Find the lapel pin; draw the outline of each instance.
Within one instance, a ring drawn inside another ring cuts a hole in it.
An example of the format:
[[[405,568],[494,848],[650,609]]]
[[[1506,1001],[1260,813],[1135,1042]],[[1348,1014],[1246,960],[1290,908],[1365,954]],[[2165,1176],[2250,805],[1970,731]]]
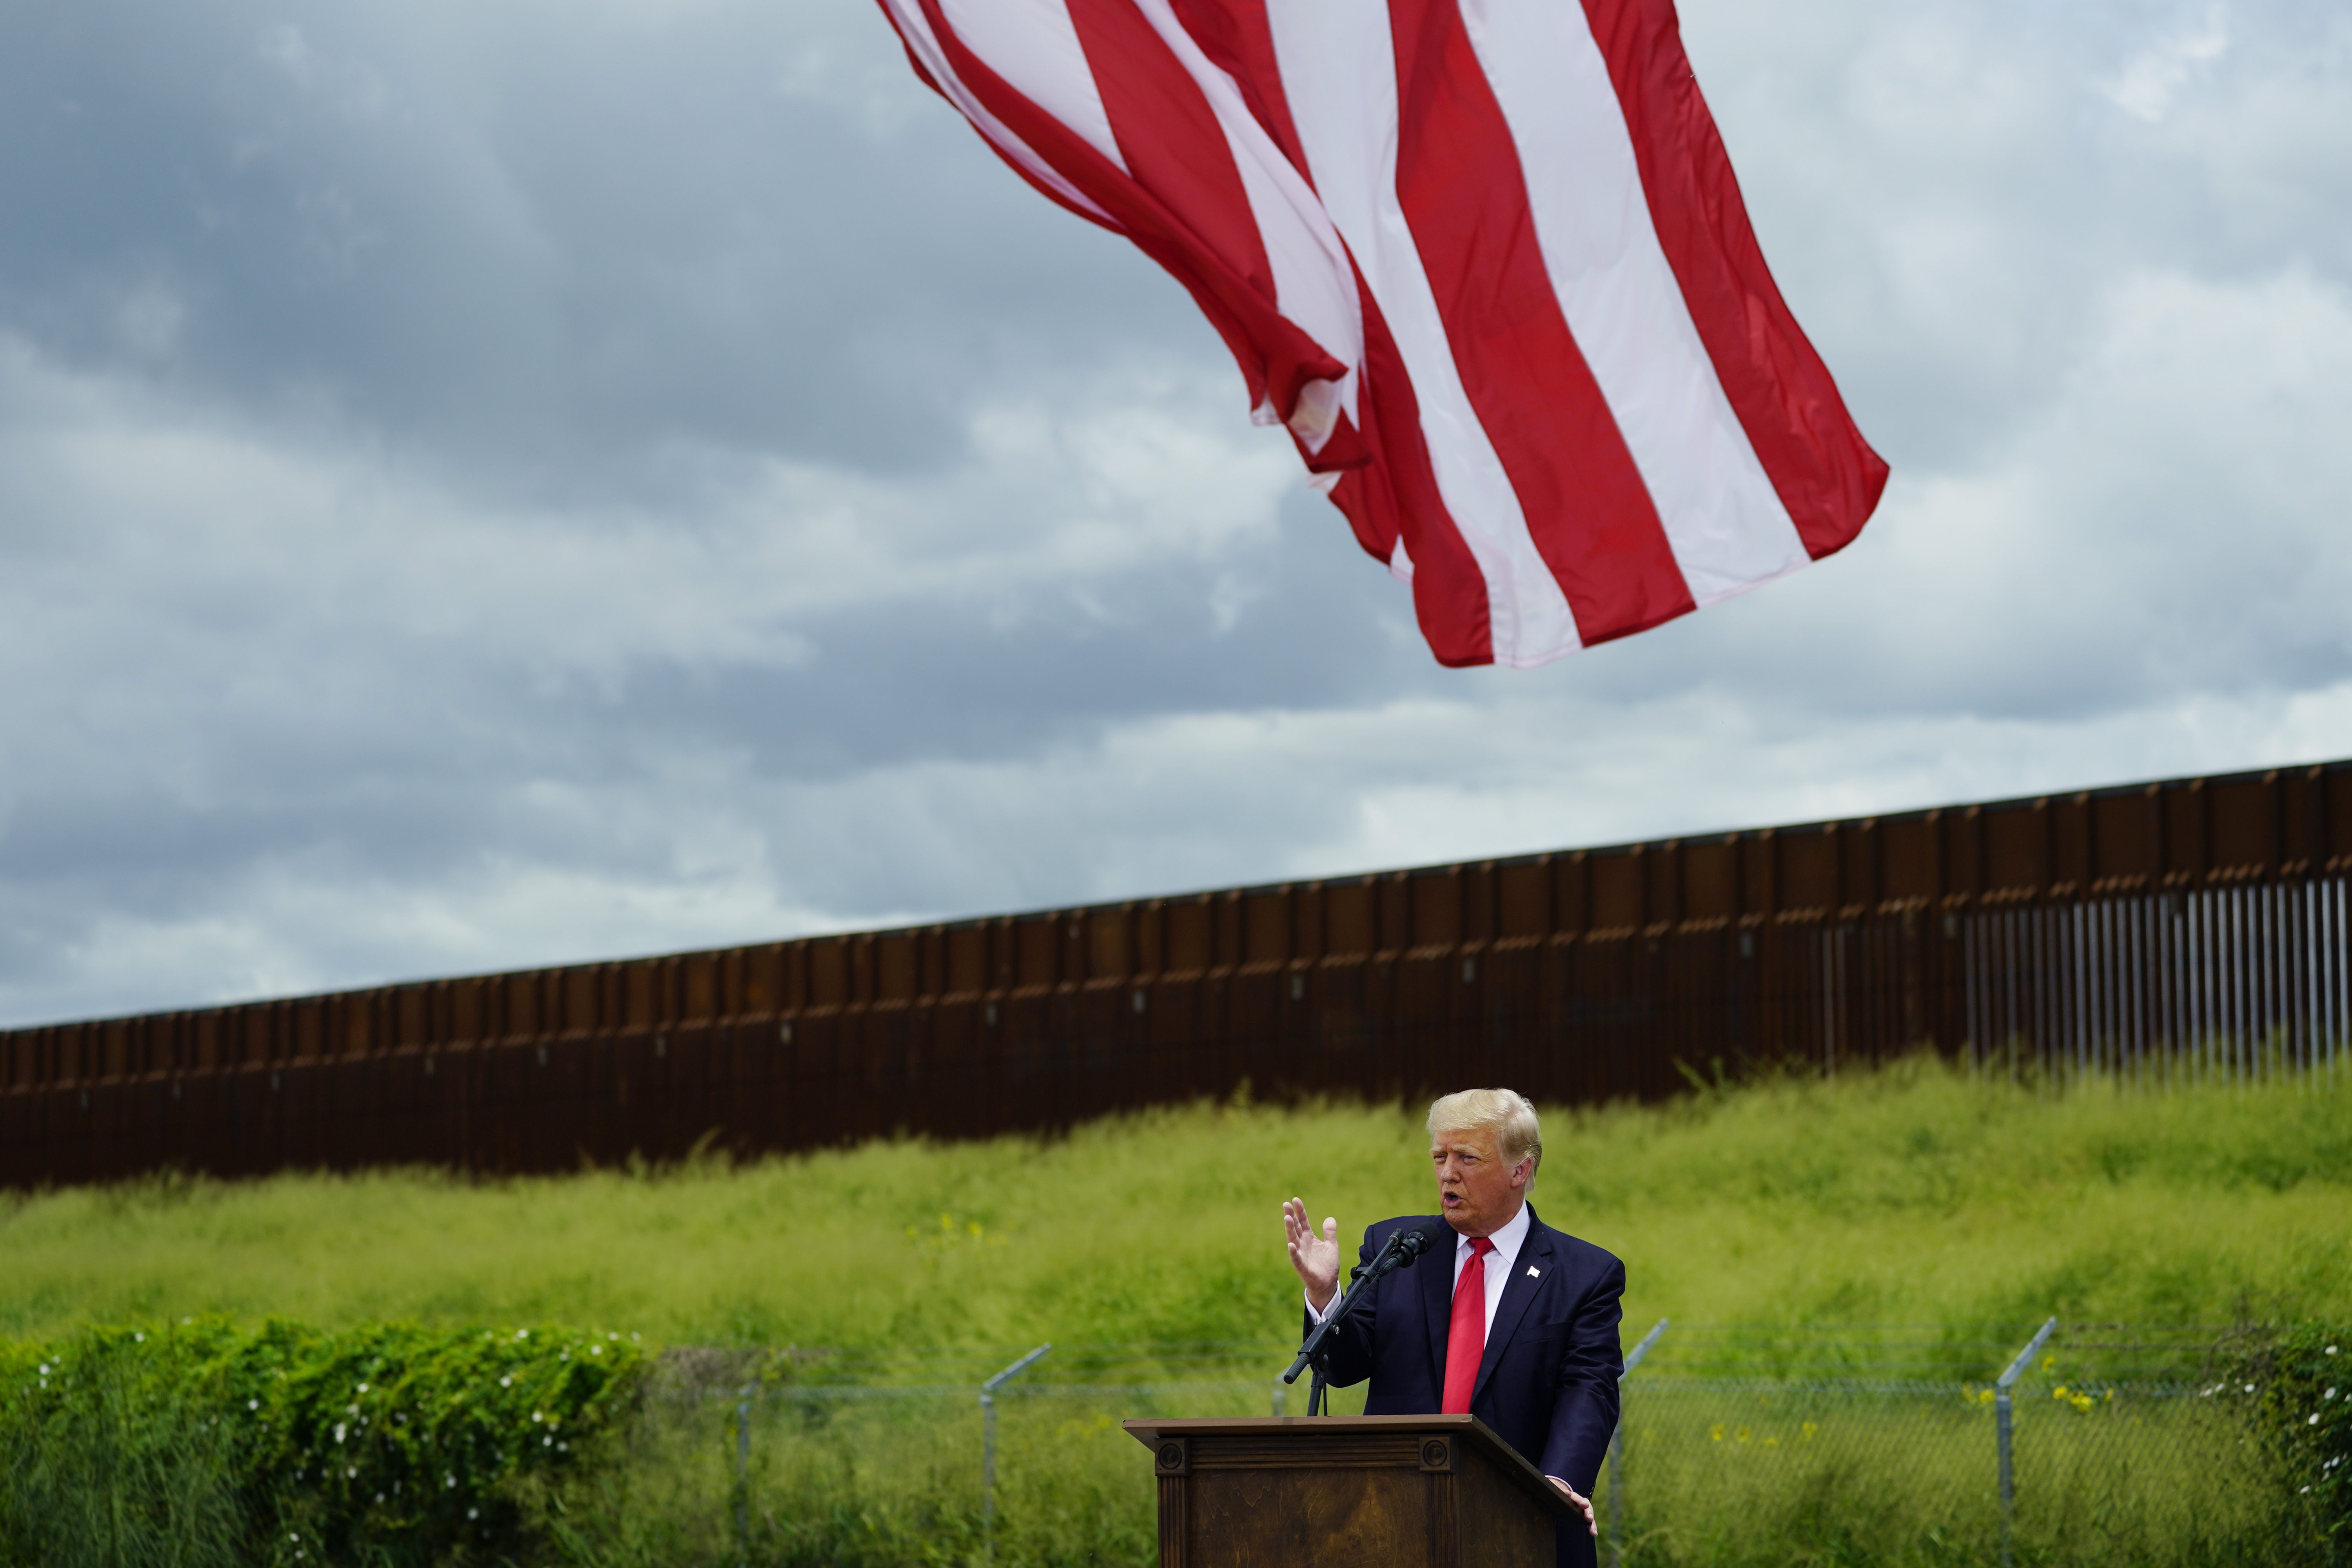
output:
[[[1535,1266],[1529,1265],[1527,1270],[1528,1276],[1531,1278],[1540,1278],[1540,1269]]]

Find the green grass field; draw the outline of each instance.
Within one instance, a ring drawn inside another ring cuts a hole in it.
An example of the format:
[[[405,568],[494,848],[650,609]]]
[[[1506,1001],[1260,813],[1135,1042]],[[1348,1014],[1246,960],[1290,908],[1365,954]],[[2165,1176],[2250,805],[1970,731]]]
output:
[[[1369,1220],[1432,1207],[1417,1115],[1351,1106],[1200,1107],[1110,1119],[1059,1138],[938,1146],[906,1140],[761,1163],[470,1184],[416,1171],[231,1184],[176,1180],[0,1198],[0,1334],[45,1337],[74,1324],[218,1312],[247,1320],[280,1313],[331,1326],[383,1318],[458,1322],[553,1321],[635,1331],[659,1344],[996,1347],[1056,1342],[1281,1339],[1296,1331],[1296,1291],[1279,1245],[1278,1200],[1295,1192],[1352,1234]],[[1546,1220],[1615,1251],[1629,1266],[1629,1323],[2027,1325],[2047,1317],[2180,1325],[2335,1313],[2352,1292],[2352,1091],[2305,1082],[2133,1095],[2090,1084],[2062,1095],[1977,1085],[1928,1061],[1828,1082],[1779,1080],[1654,1107],[1551,1112],[1535,1201]]]
[[[1294,1192],[1348,1227],[1431,1206],[1419,1116],[1387,1108],[1234,1104],[1123,1116],[1053,1139],[937,1146],[907,1140],[761,1163],[471,1184],[418,1172],[224,1184],[172,1180],[0,1199],[0,1337],[52,1341],[86,1323],[282,1315],[335,1329],[393,1319],[465,1326],[556,1322],[698,1352],[710,1374],[650,1394],[611,1462],[572,1483],[531,1491],[532,1563],[629,1568],[774,1564],[970,1563],[979,1559],[978,1415],[970,1386],[1015,1350],[1054,1341],[1035,1383],[1157,1383],[1159,1393],[1013,1392],[1003,1399],[995,1561],[1006,1566],[1152,1561],[1149,1458],[1115,1424],[1133,1415],[1262,1414],[1299,1311],[1279,1238],[1278,1200]],[[1987,1377],[2040,1320],[2181,1326],[2352,1318],[2352,1086],[2308,1081],[2137,1094],[2093,1081],[2062,1092],[1982,1084],[1926,1058],[1832,1083],[1788,1078],[1697,1093],[1665,1107],[1550,1112],[1536,1201],[1544,1216],[1625,1258],[1627,1340],[1660,1316],[1677,1321],[1659,1360],[1628,1386],[1625,1542],[1629,1568],[1994,1561],[1990,1411],[1958,1397],[1949,1380]],[[2063,1366],[2020,1389],[2020,1564],[2283,1563],[2256,1457],[2219,1406],[2127,1397],[2081,1410],[2051,1396]],[[801,1346],[787,1378],[948,1385],[893,1398],[772,1388],[751,1414],[748,1489],[736,1489],[732,1382],[755,1362],[723,1351]],[[1725,1382],[1727,1373],[1942,1376],[1942,1389],[1882,1395]]]

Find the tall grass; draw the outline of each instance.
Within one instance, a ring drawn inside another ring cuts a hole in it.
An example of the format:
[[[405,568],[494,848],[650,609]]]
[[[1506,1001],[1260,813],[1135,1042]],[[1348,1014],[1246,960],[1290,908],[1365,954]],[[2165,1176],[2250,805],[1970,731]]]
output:
[[[557,1321],[672,1345],[803,1347],[797,1360],[699,1352],[712,1367],[787,1367],[752,1412],[747,1475],[739,1476],[730,1371],[656,1388],[595,1468],[517,1483],[537,1563],[599,1568],[972,1563],[981,1553],[976,1377],[1036,1342],[1057,1344],[1039,1378],[1186,1384],[1163,1394],[1008,1392],[1003,1402],[995,1561],[1009,1565],[1151,1561],[1149,1463],[1118,1416],[1261,1413],[1299,1310],[1278,1238],[1277,1201],[1295,1193],[1346,1227],[1430,1205],[1418,1114],[1391,1107],[1233,1103],[1115,1117],[1056,1137],[944,1146],[901,1139],[791,1159],[478,1183],[416,1171],[226,1183],[173,1179],[0,1198],[0,1337],[51,1339],[87,1322],[290,1314],[332,1329],[401,1318],[455,1325]],[[1776,1330],[1924,1324],[1943,1375],[1990,1375],[2006,1352],[1955,1374],[1952,1350],[2002,1344],[2042,1318],[2185,1325],[2346,1316],[2352,1294],[2352,1091],[2322,1081],[2142,1094],[2091,1080],[2055,1089],[1984,1083],[1927,1058],[1830,1082],[1792,1078],[1705,1089],[1667,1106],[1548,1112],[1540,1212],[1626,1259],[1628,1339],[1653,1320],[1751,1326],[1706,1352],[1769,1373]],[[1989,1414],[1943,1394],[1873,1421],[1866,1399],[1801,1408],[1803,1391],[1715,1389],[1653,1365],[1628,1388],[1627,1561],[1640,1568],[1779,1562],[1980,1562],[1990,1554]],[[2063,1426],[2047,1400],[2021,1454],[2021,1563],[2262,1561],[2260,1482],[2216,1469],[2252,1461],[2237,1438],[2183,1441],[2172,1427],[2215,1418],[2185,1404],[2125,1411],[2136,1446],[2099,1450],[2106,1412]],[[57,1434],[32,1479],[89,1514],[89,1563],[172,1563],[202,1544],[216,1483],[197,1444],[167,1463],[179,1420],[145,1415],[158,1443],[130,1431]],[[878,1380],[952,1385],[932,1395],[866,1398],[800,1385]],[[2128,1454],[2130,1483],[2083,1485],[2098,1453]],[[1224,1346],[1206,1367],[1138,1343]],[[122,1467],[152,1448],[152,1477]]]
[[[1387,1106],[1193,1106],[1113,1118],[1058,1137],[944,1145],[905,1140],[761,1163],[478,1183],[417,1171],[226,1183],[174,1178],[0,1198],[0,1334],[46,1337],[78,1323],[222,1312],[248,1321],[277,1312],[331,1327],[387,1318],[461,1323],[557,1320],[669,1343],[1024,1348],[1030,1342],[1281,1339],[1296,1331],[1297,1296],[1278,1241],[1277,1202],[1294,1193],[1344,1226],[1432,1206],[1417,1115]],[[1545,1218],[1624,1258],[1629,1321],[2014,1325],[2046,1317],[2184,1324],[2315,1315],[2342,1307],[2352,1261],[2352,1091],[2310,1081],[2142,1094],[2082,1082],[2061,1093],[1983,1084],[1926,1059],[1831,1082],[1787,1079],[1706,1092],[1662,1107],[1550,1112],[1536,1204]]]
[[[1605,1478],[1596,1503],[1628,1568],[1766,1568],[1796,1560],[1843,1564],[1995,1563],[2001,1556],[1993,1409],[1929,1385],[1863,1387],[1640,1378],[1629,1382],[1622,1426],[1622,1499],[1609,1495],[1616,1478]],[[2127,1389],[2081,1410],[2043,1397],[2021,1399],[2016,1427],[2014,1559],[2027,1565],[2293,1563],[2305,1541],[2280,1541],[2287,1499],[2250,1444],[2237,1406],[2173,1394]]]
[[[536,1501],[551,1562],[605,1568],[715,1568],[741,1560],[779,1568],[822,1564],[834,1568],[962,1568],[992,1552],[1001,1563],[1069,1568],[1088,1563],[1148,1563],[1156,1558],[1157,1540],[1149,1455],[1118,1426],[1118,1418],[1157,1415],[1264,1415],[1263,1387],[1241,1396],[1185,1400],[1180,1411],[1151,1396],[1008,1397],[999,1434],[1000,1482],[992,1530],[983,1536],[980,1485],[981,1421],[971,1396],[877,1400],[826,1398],[763,1401],[749,1433],[748,1461],[739,1479],[730,1402],[653,1401],[637,1422],[625,1464],[595,1484],[546,1489]]]
[[[101,1339],[76,1346],[80,1398],[36,1412],[13,1385],[0,1395],[0,1561],[39,1563],[46,1568],[210,1568],[235,1561],[245,1534],[237,1471],[217,1425],[218,1404],[204,1397],[210,1392],[159,1378],[149,1358],[131,1353],[132,1345]],[[0,1380],[18,1385],[26,1370],[0,1359]]]

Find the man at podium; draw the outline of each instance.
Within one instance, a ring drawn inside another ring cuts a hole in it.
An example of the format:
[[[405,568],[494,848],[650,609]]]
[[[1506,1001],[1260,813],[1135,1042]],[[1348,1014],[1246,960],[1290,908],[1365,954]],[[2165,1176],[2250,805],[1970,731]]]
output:
[[[1447,1094],[1433,1101],[1426,1122],[1442,1217],[1454,1245],[1431,1247],[1412,1264],[1381,1279],[1331,1335],[1331,1383],[1345,1387],[1370,1378],[1366,1415],[1471,1414],[1482,1420],[1551,1480],[1584,1514],[1559,1529],[1559,1568],[1591,1568],[1596,1560],[1591,1494],[1618,1416],[1622,1263],[1608,1252],[1543,1224],[1527,1199],[1542,1156],[1538,1117],[1529,1100],[1509,1089],[1484,1089]],[[1326,1218],[1318,1237],[1301,1200],[1284,1204],[1289,1258],[1305,1287],[1308,1331],[1339,1304],[1340,1258],[1337,1218]],[[1402,1216],[1373,1224],[1366,1232],[1360,1257],[1370,1263],[1397,1229],[1426,1224],[1423,1216]]]

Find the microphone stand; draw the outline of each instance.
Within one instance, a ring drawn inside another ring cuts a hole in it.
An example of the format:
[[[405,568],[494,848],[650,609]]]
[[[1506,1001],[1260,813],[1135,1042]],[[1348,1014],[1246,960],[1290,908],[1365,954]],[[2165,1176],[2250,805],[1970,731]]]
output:
[[[1425,1244],[1419,1231],[1402,1228],[1391,1234],[1380,1253],[1368,1264],[1358,1264],[1350,1272],[1350,1285],[1335,1310],[1318,1323],[1305,1340],[1295,1361],[1280,1379],[1285,1384],[1294,1384],[1303,1370],[1313,1368],[1307,1413],[1310,1417],[1325,1413],[1330,1349],[1326,1341],[1377,1280],[1418,1258]]]

